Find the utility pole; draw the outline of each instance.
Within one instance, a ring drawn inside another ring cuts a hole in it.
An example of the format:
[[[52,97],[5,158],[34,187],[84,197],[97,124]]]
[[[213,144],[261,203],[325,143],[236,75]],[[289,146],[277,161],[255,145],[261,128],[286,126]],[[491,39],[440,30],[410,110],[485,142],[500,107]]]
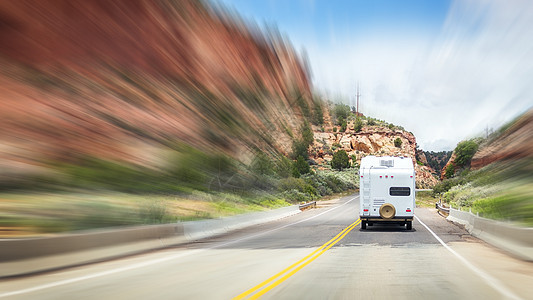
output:
[[[357,87],[356,100],[356,117],[360,116],[359,115],[359,95],[360,97],[359,88],[359,83],[357,83]]]

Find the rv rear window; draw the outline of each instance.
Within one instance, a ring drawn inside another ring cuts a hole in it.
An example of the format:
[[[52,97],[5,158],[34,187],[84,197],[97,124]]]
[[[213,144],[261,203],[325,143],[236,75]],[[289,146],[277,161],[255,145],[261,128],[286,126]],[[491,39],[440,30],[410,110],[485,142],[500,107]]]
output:
[[[410,196],[411,189],[408,187],[390,187],[389,192],[391,197],[392,196]]]

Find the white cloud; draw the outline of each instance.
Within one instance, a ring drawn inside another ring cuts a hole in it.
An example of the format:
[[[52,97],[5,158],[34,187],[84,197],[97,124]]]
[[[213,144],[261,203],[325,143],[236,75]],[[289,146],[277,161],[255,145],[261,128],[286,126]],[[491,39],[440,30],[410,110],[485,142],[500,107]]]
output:
[[[341,92],[345,95],[355,95],[356,81],[360,81],[362,97],[362,112],[398,124],[415,133],[421,148],[429,150],[452,150],[460,140],[472,137],[483,131],[486,126],[496,128],[533,105],[533,83],[533,39],[529,29],[533,27],[533,1],[485,1],[479,0],[453,2],[440,34],[433,36],[405,36],[405,32],[383,32],[379,36],[365,37],[336,36],[335,40],[329,44],[306,44],[313,69],[315,85],[332,92]]]

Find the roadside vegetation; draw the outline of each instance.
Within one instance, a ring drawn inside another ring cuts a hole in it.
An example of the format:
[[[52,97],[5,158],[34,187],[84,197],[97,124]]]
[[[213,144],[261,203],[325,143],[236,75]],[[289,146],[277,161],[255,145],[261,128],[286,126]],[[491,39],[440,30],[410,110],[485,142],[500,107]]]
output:
[[[292,152],[286,156],[257,149],[251,161],[246,164],[220,151],[207,151],[182,143],[172,145],[167,154],[165,167],[156,169],[93,157],[81,156],[67,162],[49,162],[49,172],[38,176],[14,177],[0,181],[0,236],[41,234],[117,226],[166,223],[173,222],[224,217],[247,212],[276,208],[315,200],[356,189],[358,185],[357,169],[353,169],[345,152],[341,164],[337,167],[324,166],[311,168],[308,152],[309,147],[315,139],[309,122],[305,121],[298,132],[293,133]],[[312,122],[319,125],[325,121],[319,116],[322,112],[321,105],[315,105],[315,111],[307,113]]]
[[[276,208],[315,200],[356,188],[357,184],[356,169],[346,169],[342,171],[328,170],[310,171],[308,163],[304,160],[306,168],[297,167],[301,159],[294,161],[284,157],[272,161],[263,154],[259,154],[252,166],[238,165],[233,161],[220,158],[198,168],[171,170],[164,174],[128,169],[123,166],[114,168],[115,164],[110,164],[104,169],[101,162],[91,168],[69,165],[69,175],[63,174],[64,178],[38,182],[31,191],[27,189],[8,189],[0,193],[0,235],[4,236],[9,233],[17,235],[50,233],[116,226],[166,223],[173,222],[224,217],[247,212]],[[193,163],[205,158],[205,153],[194,152],[198,156],[184,155]],[[217,170],[214,165],[225,166]]]
[[[478,147],[481,139],[460,142],[455,150],[457,159],[455,164],[446,169],[445,175],[446,179],[433,188],[433,197],[435,201],[441,200],[455,208],[472,212],[487,218],[517,222],[527,226],[533,226],[533,207],[532,203],[533,195],[533,158],[524,158],[516,160],[508,160],[496,162],[477,170],[470,170],[470,161]]]
[[[417,191],[416,194],[416,199],[415,199],[417,208],[418,207],[435,207],[435,198],[432,191]]]

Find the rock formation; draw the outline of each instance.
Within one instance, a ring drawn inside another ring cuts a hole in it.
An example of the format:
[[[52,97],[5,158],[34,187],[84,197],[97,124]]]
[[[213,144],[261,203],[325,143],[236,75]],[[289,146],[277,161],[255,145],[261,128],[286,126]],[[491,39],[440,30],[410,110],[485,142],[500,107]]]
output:
[[[352,121],[347,127],[346,132],[322,132],[320,127],[314,126],[314,136],[315,140],[310,151],[312,159],[319,165],[327,165],[331,160],[334,152],[338,150],[345,150],[351,158],[355,158],[355,163],[359,164],[362,157],[369,155],[383,156],[387,155],[408,157],[412,159],[415,166],[417,187],[422,188],[430,188],[438,182],[433,173],[436,172],[427,166],[422,166],[416,163],[416,139],[412,133],[403,130],[395,129],[391,129],[386,126],[372,126],[364,125],[360,132],[355,132]],[[396,147],[394,142],[398,137],[402,142],[400,147]],[[324,128],[333,128],[335,126],[325,121]]]

